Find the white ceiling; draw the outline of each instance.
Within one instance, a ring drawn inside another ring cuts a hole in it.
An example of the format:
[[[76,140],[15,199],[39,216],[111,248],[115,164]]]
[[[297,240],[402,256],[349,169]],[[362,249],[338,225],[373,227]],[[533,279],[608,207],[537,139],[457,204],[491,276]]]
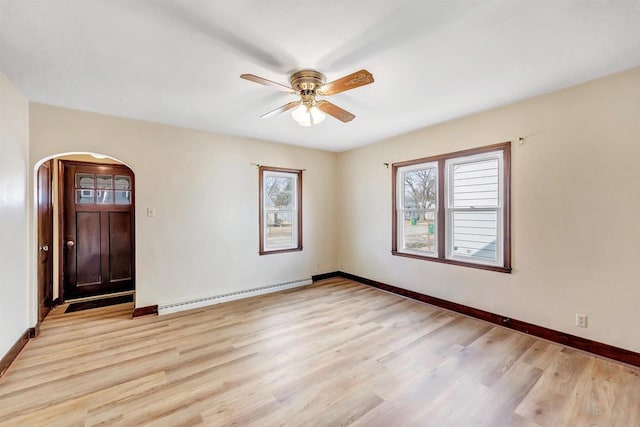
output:
[[[440,0],[395,1],[385,0],[238,0],[234,1],[190,0],[179,1],[149,0],[0,0],[0,68],[31,101],[180,126],[336,151],[342,151],[450,119],[572,85],[640,65],[640,0],[599,1],[595,0]],[[312,128],[300,128],[287,112],[269,120],[258,116],[292,100],[296,97],[238,78],[241,73],[252,73],[287,85],[289,74],[305,67],[323,71],[329,81],[366,67],[377,80],[373,84],[333,96],[330,100],[358,116],[347,125],[330,118]]]

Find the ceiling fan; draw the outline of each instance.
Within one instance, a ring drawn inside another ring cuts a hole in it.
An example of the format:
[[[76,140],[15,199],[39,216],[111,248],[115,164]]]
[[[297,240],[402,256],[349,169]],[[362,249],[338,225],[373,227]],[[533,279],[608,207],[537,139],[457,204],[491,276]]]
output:
[[[300,99],[286,104],[261,116],[263,118],[269,118],[295,108],[291,116],[302,126],[309,126],[322,122],[325,117],[325,113],[345,123],[354,119],[355,115],[326,100],[317,100],[315,96],[329,96],[369,84],[374,82],[373,74],[363,69],[329,83],[325,83],[325,76],[320,72],[313,70],[301,70],[291,75],[290,79],[291,87],[286,86],[251,74],[241,74],[241,78],[275,88],[281,91],[299,95]]]

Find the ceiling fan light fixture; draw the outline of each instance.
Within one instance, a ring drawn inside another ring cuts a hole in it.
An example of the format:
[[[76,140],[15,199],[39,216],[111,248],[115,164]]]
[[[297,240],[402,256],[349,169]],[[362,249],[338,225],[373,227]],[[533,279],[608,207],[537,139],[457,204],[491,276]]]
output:
[[[314,124],[318,124],[322,122],[326,117],[326,115],[320,110],[319,110],[317,106],[313,106],[309,111],[313,122]]]
[[[299,123],[302,122],[306,121],[310,121],[308,116],[309,116],[307,112],[307,107],[301,103],[301,104],[292,111],[291,115],[293,119]]]
[[[309,108],[305,105],[301,103],[298,107],[293,110],[291,114],[292,118],[300,125],[306,127],[317,124],[321,123],[327,116],[315,106]]]

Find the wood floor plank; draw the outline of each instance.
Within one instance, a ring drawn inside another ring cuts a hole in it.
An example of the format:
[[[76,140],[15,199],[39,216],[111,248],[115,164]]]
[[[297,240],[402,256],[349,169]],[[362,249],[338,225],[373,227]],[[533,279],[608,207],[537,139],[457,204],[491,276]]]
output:
[[[84,425],[87,418],[87,409],[95,405],[102,405],[121,401],[132,395],[136,395],[157,386],[167,384],[163,372],[157,372],[144,377],[129,381],[91,393],[86,394],[35,410],[26,411],[21,415],[13,418],[6,424],[16,426],[71,425]],[[117,419],[123,418],[118,415]]]
[[[421,426],[428,425],[537,427],[563,425],[640,426],[640,369],[616,363],[340,278],[331,278],[305,287],[157,317],[131,318],[132,303],[64,314],[65,306],[56,307],[42,324],[40,337],[30,341],[0,383],[0,426],[59,426],[161,426],[298,425]]]

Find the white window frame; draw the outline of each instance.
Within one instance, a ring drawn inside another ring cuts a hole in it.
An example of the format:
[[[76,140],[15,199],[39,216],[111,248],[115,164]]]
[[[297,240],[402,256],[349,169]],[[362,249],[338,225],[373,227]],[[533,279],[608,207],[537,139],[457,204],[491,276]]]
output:
[[[279,168],[260,167],[261,197],[260,209],[261,223],[261,240],[260,255],[264,254],[302,250],[302,243],[299,239],[299,227],[301,227],[299,211],[300,207],[300,190],[299,190],[301,175],[301,171],[295,170],[283,170]],[[266,201],[268,197],[266,193],[267,188],[265,184],[268,177],[285,178],[291,178],[293,183],[292,192],[292,205],[290,209],[279,209],[266,207]],[[274,245],[270,245],[267,238],[268,226],[268,214],[274,212],[291,212],[291,226],[292,240],[290,244]]]
[[[438,162],[427,162],[397,168],[396,190],[397,198],[397,221],[398,252],[436,258],[438,255],[438,232],[439,188],[438,181],[439,177]],[[436,199],[435,207],[428,209],[405,209],[404,173],[425,169],[435,169],[436,190],[435,201]],[[422,251],[409,249],[405,248],[404,219],[405,212],[434,212],[434,251]]]
[[[490,152],[466,156],[451,158],[445,160],[445,213],[446,217],[445,226],[445,257],[448,259],[477,264],[481,265],[500,266],[504,265],[504,182],[505,178],[504,173],[504,163],[503,150]],[[490,206],[457,208],[453,206],[453,181],[454,167],[457,165],[466,164],[489,160],[498,159],[498,206]],[[453,221],[454,212],[496,212],[497,221],[496,236],[496,260],[479,260],[472,257],[466,257],[453,253],[453,236],[454,232]]]

